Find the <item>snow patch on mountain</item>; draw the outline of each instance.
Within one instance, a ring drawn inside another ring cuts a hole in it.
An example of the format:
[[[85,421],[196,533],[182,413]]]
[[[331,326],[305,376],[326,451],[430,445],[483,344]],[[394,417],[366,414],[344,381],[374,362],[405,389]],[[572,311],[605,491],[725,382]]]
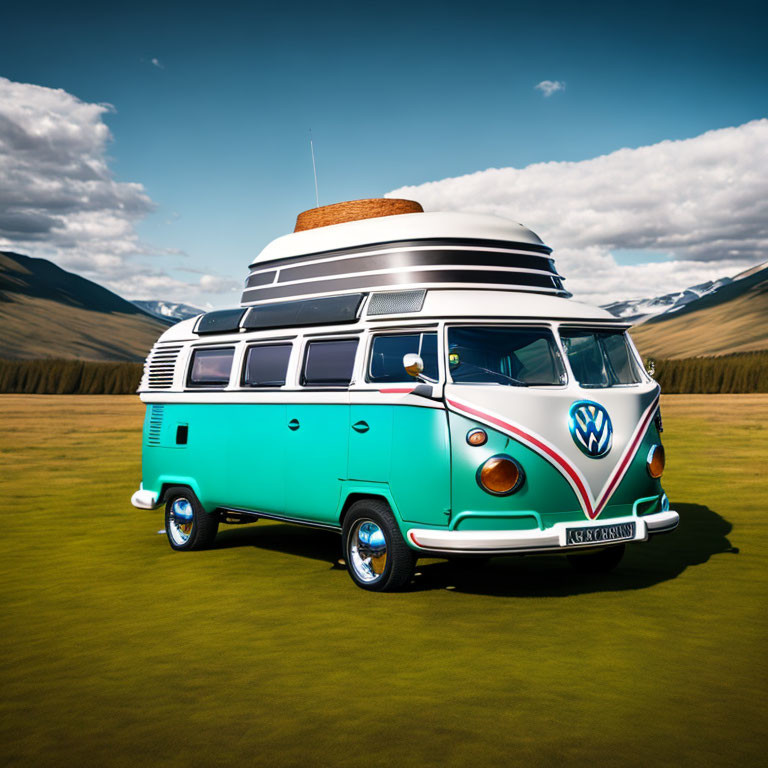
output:
[[[653,298],[640,298],[614,302],[601,306],[615,316],[634,324],[638,324],[658,315],[674,313],[690,303],[710,294],[717,292],[720,288],[750,276],[768,267],[768,262],[763,262],[732,277],[726,277],[693,286],[681,291],[666,294]]]
[[[167,320],[179,321],[195,317],[205,312],[207,310],[184,303],[149,300],[135,300],[132,303],[144,311],[162,319]]]
[[[733,278],[728,277],[713,281],[710,281],[679,291],[652,298],[642,298],[613,302],[602,307],[615,316],[633,323],[641,322],[657,315],[671,313],[696,300],[717,290],[721,287],[733,282]]]

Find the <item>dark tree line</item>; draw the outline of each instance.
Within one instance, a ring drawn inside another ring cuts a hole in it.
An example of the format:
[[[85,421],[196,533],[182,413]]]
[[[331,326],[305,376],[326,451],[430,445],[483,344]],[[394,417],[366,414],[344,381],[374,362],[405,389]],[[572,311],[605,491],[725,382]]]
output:
[[[130,394],[135,392],[139,384],[143,367],[141,363],[114,362],[97,362],[74,360],[45,360],[22,361],[0,360],[0,393],[47,394]]]
[[[679,360],[655,360],[656,370],[654,374],[664,393],[671,394],[700,393],[768,393],[768,352],[754,352],[728,355],[716,357],[702,357]]]
[[[138,387],[142,372],[142,364],[121,362],[96,362],[73,360],[44,360],[16,361],[0,359],[0,393],[41,394],[133,394]],[[703,393],[747,393],[768,392],[768,352],[756,352],[714,357],[691,358],[682,360],[655,360],[655,377],[666,394]]]

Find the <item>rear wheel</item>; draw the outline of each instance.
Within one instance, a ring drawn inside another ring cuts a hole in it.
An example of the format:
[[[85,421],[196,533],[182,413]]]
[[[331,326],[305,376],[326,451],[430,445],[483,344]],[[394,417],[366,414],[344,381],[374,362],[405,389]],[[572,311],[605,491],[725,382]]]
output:
[[[171,548],[181,551],[203,549],[209,546],[215,538],[218,528],[219,521],[218,516],[206,513],[196,496],[190,489],[183,487],[172,487],[166,494],[165,521],[165,529]]]
[[[625,550],[625,545],[621,544],[604,548],[598,551],[581,554],[570,554],[567,556],[570,564],[576,571],[583,573],[606,573],[611,571],[617,567],[623,557]]]
[[[344,521],[343,532],[344,553],[350,577],[361,588],[373,591],[393,591],[405,587],[412,579],[417,557],[406,543],[387,504],[376,500],[361,500],[352,505]]]

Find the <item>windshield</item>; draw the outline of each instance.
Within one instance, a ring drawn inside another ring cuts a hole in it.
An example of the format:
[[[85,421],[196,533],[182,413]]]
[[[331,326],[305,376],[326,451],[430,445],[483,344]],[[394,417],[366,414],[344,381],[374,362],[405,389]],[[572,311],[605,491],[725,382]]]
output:
[[[607,387],[640,383],[643,379],[634,355],[629,345],[626,335],[623,331],[604,331],[576,329],[561,329],[560,334],[573,374],[582,387]]]
[[[500,384],[514,386],[557,385],[565,384],[566,379],[565,370],[552,333],[548,329],[475,326],[448,328],[449,370],[454,383]]]

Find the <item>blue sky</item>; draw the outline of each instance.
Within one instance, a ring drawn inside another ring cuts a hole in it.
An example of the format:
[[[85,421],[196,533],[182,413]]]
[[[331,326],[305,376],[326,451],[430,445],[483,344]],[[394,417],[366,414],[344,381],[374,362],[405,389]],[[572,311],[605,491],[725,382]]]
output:
[[[764,39],[765,3],[698,4],[494,3],[470,3],[120,3],[36,3],[5,9],[0,74],[11,81],[61,89],[86,103],[108,103],[115,109],[102,117],[112,133],[108,163],[117,181],[140,183],[156,208],[134,224],[140,240],[158,251],[136,257],[181,281],[201,272],[241,280],[250,259],[272,238],[291,230],[296,213],[315,204],[308,140],[311,127],[316,147],[321,203],[379,195],[394,189],[493,168],[514,167],[552,161],[581,161],[623,149],[694,137],[714,129],[737,126],[766,116],[768,55]],[[235,301],[236,294],[201,293],[188,298],[218,304]],[[642,249],[617,249],[616,262],[643,263]],[[533,86],[545,79],[564,83],[564,89],[547,97]],[[647,261],[654,264],[668,257],[650,248]]]

